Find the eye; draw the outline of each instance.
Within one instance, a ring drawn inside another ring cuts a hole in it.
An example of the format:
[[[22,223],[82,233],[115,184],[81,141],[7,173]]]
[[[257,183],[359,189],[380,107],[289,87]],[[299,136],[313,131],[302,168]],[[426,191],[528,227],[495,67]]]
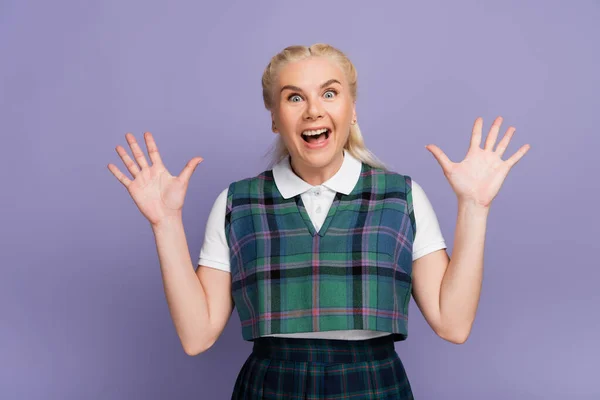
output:
[[[331,99],[337,94],[337,91],[336,91],[332,89],[327,91],[326,91],[324,95],[326,98]]]
[[[288,101],[295,102],[301,101],[303,99],[297,94],[293,94],[288,97]]]

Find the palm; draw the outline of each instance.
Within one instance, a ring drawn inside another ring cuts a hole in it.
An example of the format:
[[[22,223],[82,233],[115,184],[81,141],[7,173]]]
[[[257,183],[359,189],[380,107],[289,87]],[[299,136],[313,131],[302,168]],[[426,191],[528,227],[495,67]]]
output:
[[[133,181],[124,176],[115,166],[109,164],[109,170],[124,184],[138,208],[151,224],[156,225],[167,218],[180,215],[183,206],[189,180],[195,168],[202,159],[198,158],[192,159],[186,166],[180,175],[176,177],[171,175],[162,162],[155,142],[148,132],[146,140],[149,156],[153,163],[150,167],[133,135],[126,135],[134,156],[141,169],[131,159],[122,147],[117,146],[117,151],[125,164],[134,177]]]
[[[495,150],[494,147],[500,126],[503,118],[498,117],[494,122],[486,140],[484,148],[480,147],[481,141],[482,119],[478,118],[475,122],[473,129],[470,147],[464,160],[459,163],[454,163],[435,145],[427,146],[439,163],[451,186],[459,199],[471,201],[479,205],[488,207],[499,191],[509,171],[524,155],[530,149],[529,145],[522,146],[514,155],[505,161],[501,158],[513,135],[515,128],[509,128]]]
[[[169,215],[174,214],[182,209],[186,191],[185,185],[179,180],[171,175],[166,168],[161,165],[154,165],[146,169],[141,170],[140,173],[128,188],[130,194],[143,215],[151,221],[158,221],[162,218]]]

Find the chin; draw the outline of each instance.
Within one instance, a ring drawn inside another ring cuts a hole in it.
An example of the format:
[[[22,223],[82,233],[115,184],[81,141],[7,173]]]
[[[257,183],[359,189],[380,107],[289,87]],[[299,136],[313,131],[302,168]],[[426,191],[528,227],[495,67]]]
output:
[[[304,148],[299,152],[299,156],[302,161],[306,164],[312,167],[316,168],[320,168],[324,167],[328,165],[334,161],[338,153],[338,151],[329,147],[328,149],[320,149],[319,151],[311,150],[307,152]],[[339,151],[340,153],[344,150],[340,149]]]

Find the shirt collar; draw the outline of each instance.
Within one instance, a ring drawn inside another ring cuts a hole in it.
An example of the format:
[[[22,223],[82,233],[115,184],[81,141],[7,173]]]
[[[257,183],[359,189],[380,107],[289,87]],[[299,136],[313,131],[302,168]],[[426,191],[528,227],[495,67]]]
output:
[[[339,170],[328,180],[321,185],[335,191],[347,195],[352,191],[359,179],[362,168],[362,162],[354,157],[344,149],[344,157],[343,162]],[[291,168],[288,155],[275,165],[272,170],[275,183],[282,196],[286,199],[303,193],[314,187],[295,174]]]

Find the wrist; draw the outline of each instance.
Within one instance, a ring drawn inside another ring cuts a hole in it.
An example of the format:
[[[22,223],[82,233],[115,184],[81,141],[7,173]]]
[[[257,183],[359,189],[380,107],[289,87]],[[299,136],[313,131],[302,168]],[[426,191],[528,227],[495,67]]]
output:
[[[458,207],[459,211],[464,211],[470,214],[474,215],[487,216],[490,209],[490,205],[483,205],[475,200],[465,199],[458,199]]]
[[[176,214],[164,217],[159,221],[155,223],[151,223],[152,230],[156,232],[156,231],[168,229],[182,224],[183,222],[181,213]]]

